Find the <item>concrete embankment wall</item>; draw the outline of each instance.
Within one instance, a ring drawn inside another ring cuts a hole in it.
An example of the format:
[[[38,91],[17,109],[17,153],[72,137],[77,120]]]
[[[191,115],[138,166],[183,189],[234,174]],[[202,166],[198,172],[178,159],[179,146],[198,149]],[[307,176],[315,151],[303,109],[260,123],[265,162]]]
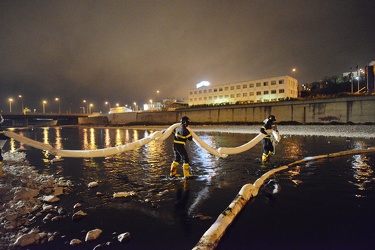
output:
[[[112,114],[108,116],[109,125],[123,125],[131,123],[144,124],[171,124],[179,121],[182,116],[188,116],[193,122],[210,124],[211,123],[217,124],[224,123],[254,123],[262,121],[271,114],[276,116],[278,122],[296,122],[304,124],[315,123],[331,123],[331,122],[360,124],[367,123],[375,123],[375,96],[354,96],[350,97],[345,97],[330,99],[321,99],[297,101],[290,101],[262,103],[243,105],[220,106],[203,108],[195,108],[183,109],[175,111],[155,112],[133,112],[118,114]]]

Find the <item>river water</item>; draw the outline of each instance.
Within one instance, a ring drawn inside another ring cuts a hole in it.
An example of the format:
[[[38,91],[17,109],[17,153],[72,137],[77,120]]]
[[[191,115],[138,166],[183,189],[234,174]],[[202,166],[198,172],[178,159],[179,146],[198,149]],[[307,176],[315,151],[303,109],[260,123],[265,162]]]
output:
[[[34,246],[29,249],[70,249],[69,241],[74,238],[84,240],[87,231],[98,228],[104,232],[95,242],[84,243],[75,249],[93,249],[96,245],[111,242],[110,249],[192,249],[220,214],[231,202],[244,184],[252,183],[263,174],[272,169],[306,157],[354,149],[362,149],[375,146],[374,137],[351,137],[319,136],[321,128],[309,135],[283,134],[283,126],[278,128],[283,136],[268,164],[261,164],[260,159],[262,152],[261,143],[243,153],[222,158],[215,157],[191,142],[187,146],[191,161],[191,172],[198,177],[192,180],[172,179],[168,178],[170,164],[173,159],[172,137],[162,142],[154,141],[138,149],[104,158],[67,158],[55,164],[49,163],[54,156],[11,140],[4,149],[27,148],[27,160],[42,173],[65,177],[75,183],[72,192],[61,197],[60,205],[68,211],[63,220],[39,225],[42,230],[58,231],[61,237],[41,246]],[[374,214],[375,202],[375,177],[374,172],[375,154],[346,156],[303,163],[276,174],[272,177],[279,185],[279,193],[271,194],[265,189],[248,203],[221,239],[217,249],[372,249],[375,244]],[[142,139],[156,129],[65,127],[51,128],[32,128],[14,131],[29,138],[50,144],[58,149],[85,149],[90,150],[116,146]],[[211,132],[192,128],[199,137],[214,148],[239,146],[254,138],[256,134],[248,133]],[[72,222],[73,206],[78,202],[82,204],[81,209],[89,215],[79,222]],[[112,239],[123,232],[129,232],[132,238],[124,244]],[[136,192],[135,196],[128,198],[113,198],[113,192]],[[94,189],[86,187],[91,181],[97,181],[100,185]],[[197,215],[208,216],[206,220],[197,219]]]

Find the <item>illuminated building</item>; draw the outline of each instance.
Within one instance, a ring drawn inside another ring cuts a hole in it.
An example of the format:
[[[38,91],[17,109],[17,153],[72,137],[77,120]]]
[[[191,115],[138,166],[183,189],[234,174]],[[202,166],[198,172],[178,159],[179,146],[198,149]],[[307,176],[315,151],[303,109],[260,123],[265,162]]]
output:
[[[290,76],[280,76],[276,77],[261,79],[216,85],[204,84],[197,84],[197,88],[189,91],[189,96],[188,98],[189,106],[196,105],[230,104],[243,103],[250,103],[261,102],[278,101],[298,97],[298,81]]]

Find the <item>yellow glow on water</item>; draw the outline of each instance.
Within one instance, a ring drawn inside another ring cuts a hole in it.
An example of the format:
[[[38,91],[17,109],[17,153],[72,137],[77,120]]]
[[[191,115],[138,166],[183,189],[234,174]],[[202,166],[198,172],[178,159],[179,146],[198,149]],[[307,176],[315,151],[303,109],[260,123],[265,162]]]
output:
[[[56,140],[55,145],[57,146],[54,146],[58,149],[63,149],[62,143],[61,132],[59,128],[57,128],[55,129],[56,135]]]
[[[111,142],[110,131],[107,127],[107,129],[105,129],[105,136],[104,141],[105,139],[105,146],[107,147],[111,147]]]
[[[43,142],[47,144],[49,144],[49,136],[48,132],[49,128],[48,127],[44,127],[43,130]]]
[[[118,146],[122,145],[122,140],[121,131],[120,129],[116,129],[116,138],[115,136],[116,140],[116,146]]]
[[[136,141],[139,140],[138,130],[137,132],[137,130],[133,130],[133,137],[132,141]]]

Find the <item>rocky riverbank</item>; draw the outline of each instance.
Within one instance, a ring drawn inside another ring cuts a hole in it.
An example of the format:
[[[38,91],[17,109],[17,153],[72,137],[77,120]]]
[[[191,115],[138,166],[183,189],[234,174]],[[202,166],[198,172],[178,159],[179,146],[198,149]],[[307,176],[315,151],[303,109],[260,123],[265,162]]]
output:
[[[2,205],[0,208],[0,249],[10,249],[16,246],[24,246],[32,244],[41,244],[47,241],[52,241],[58,232],[44,232],[33,226],[38,221],[49,222],[53,222],[61,219],[65,212],[61,207],[53,204],[59,200],[59,196],[69,193],[73,184],[68,180],[50,175],[39,174],[25,159],[26,155],[22,152],[7,152],[3,154],[4,160],[3,172],[8,175],[0,180],[0,198]]]

